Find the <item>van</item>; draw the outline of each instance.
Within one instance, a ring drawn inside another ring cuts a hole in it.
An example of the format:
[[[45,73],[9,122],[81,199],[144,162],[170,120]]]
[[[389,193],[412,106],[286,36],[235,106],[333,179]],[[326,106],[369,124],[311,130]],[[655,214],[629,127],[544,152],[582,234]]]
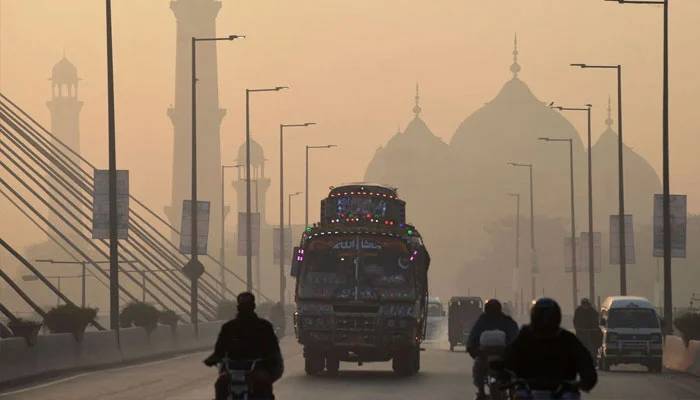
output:
[[[601,304],[600,317],[600,327],[603,334],[603,342],[598,351],[599,370],[608,371],[612,365],[622,364],[640,364],[646,367],[651,372],[662,372],[662,334],[660,321],[653,305],[646,298],[630,296],[613,296],[608,298]]]

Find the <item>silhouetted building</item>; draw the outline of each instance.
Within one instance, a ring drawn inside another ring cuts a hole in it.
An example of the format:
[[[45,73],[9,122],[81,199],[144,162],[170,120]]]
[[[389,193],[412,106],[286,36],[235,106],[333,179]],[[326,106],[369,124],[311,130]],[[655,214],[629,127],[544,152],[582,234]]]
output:
[[[596,219],[600,224],[600,230],[609,231],[609,215],[618,213],[618,134],[613,128],[613,122],[610,105],[608,105],[608,115],[605,122],[607,127],[592,147],[593,174],[594,184],[594,203]],[[649,162],[625,144],[623,149],[625,196],[625,213],[633,215],[635,226],[652,223],[653,207],[653,195],[662,191],[660,178]],[[650,243],[644,243],[645,248],[649,247]]]
[[[433,133],[421,117],[420,95],[416,84],[415,104],[413,108],[414,117],[408,124],[403,132],[399,131],[391,138],[385,146],[378,148],[368,166],[364,177],[365,181],[386,184],[397,188],[401,198],[407,202],[407,214],[411,223],[415,224],[432,246],[440,246],[438,242],[429,240],[435,237],[442,228],[436,224],[436,217],[443,213],[436,201],[448,190],[449,159],[449,146]]]
[[[177,0],[169,2],[177,20],[175,102],[174,107],[168,108],[168,115],[173,123],[174,133],[172,189],[172,202],[165,210],[168,218],[173,226],[180,227],[183,201],[191,199],[191,68],[192,62],[191,37],[216,37],[216,18],[221,6],[221,2],[212,0]],[[221,213],[220,201],[221,181],[220,125],[226,110],[219,108],[217,64],[217,52],[215,42],[200,42],[197,46],[196,60],[197,70],[197,104],[198,200],[211,202],[208,245],[208,253],[218,254]],[[174,236],[174,242],[178,244],[179,238]]]
[[[61,141],[77,153],[80,153],[80,140],[79,117],[83,104],[78,98],[78,93],[79,79],[76,67],[64,56],[52,69],[51,82],[52,93],[51,100],[46,102],[51,114],[51,132]],[[77,157],[71,155],[71,159],[77,162]]]

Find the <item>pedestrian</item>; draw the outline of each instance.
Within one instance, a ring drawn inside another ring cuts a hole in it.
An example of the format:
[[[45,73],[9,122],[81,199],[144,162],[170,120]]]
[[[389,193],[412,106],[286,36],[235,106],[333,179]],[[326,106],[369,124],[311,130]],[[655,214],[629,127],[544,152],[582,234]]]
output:
[[[575,311],[573,321],[576,335],[579,339],[591,353],[594,357],[596,355],[599,344],[599,338],[600,330],[598,322],[598,313],[587,298],[583,298],[580,304]]]

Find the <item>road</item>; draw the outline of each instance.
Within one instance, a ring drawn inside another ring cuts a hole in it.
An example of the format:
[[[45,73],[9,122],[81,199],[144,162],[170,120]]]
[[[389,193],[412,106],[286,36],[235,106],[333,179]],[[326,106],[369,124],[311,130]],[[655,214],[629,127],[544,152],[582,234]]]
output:
[[[422,370],[419,375],[409,378],[397,378],[390,370],[390,364],[368,364],[361,367],[348,364],[341,365],[341,373],[336,377],[307,377],[304,373],[300,347],[292,339],[284,339],[281,346],[286,360],[286,373],[282,380],[276,384],[275,389],[278,399],[325,400],[331,398],[335,400],[378,399],[473,399],[475,394],[471,385],[471,363],[464,352],[449,353],[445,345],[428,344],[422,355]],[[40,399],[45,400],[162,400],[208,400],[213,397],[212,388],[216,373],[200,364],[206,353],[195,353],[143,364],[88,372],[65,377],[0,394],[0,400]],[[652,375],[640,370],[601,373],[599,386],[584,399],[615,400],[689,400],[700,399],[700,378],[668,373]]]

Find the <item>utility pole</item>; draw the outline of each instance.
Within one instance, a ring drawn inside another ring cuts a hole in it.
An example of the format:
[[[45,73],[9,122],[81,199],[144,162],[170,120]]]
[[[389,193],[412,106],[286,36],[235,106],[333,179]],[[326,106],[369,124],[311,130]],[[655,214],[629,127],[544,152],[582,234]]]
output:
[[[575,215],[574,177],[573,154],[573,139],[563,139],[542,137],[538,139],[545,142],[568,142],[569,146],[570,160],[570,188],[571,210],[571,227],[572,271],[572,310],[576,309],[578,301],[577,290],[577,273],[576,250],[576,238]]]
[[[555,106],[551,107],[563,111],[572,111],[587,112],[587,146],[588,176],[588,261],[589,283],[589,299],[593,302],[595,298],[595,269],[594,248],[593,233],[594,235],[593,224],[593,203],[592,168],[591,123],[591,111],[592,105],[586,104],[586,108],[582,108]]]

